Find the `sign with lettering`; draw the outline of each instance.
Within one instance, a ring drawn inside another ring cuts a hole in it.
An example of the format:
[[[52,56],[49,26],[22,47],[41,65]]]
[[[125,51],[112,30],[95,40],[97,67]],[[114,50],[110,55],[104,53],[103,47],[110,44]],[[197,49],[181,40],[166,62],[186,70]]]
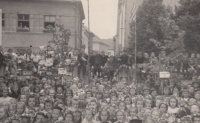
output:
[[[67,73],[67,72],[66,68],[58,68],[58,74],[61,75],[66,75]]]
[[[159,72],[159,77],[162,78],[170,78],[170,73],[166,71],[162,71],[164,72]]]

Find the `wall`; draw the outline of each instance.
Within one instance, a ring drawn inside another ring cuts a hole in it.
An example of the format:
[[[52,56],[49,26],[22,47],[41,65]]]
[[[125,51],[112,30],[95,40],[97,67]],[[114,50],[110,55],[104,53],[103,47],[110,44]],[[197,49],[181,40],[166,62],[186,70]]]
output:
[[[98,51],[99,53],[100,49],[100,44],[95,42],[93,42],[92,47],[92,48],[94,51]]]
[[[6,47],[16,47],[21,46],[26,47],[30,45],[37,47],[41,45],[46,45],[48,41],[52,38],[52,34],[43,33],[44,23],[44,15],[56,15],[56,23],[60,24],[64,24],[65,27],[70,29],[72,34],[71,33],[69,45],[75,48],[80,48],[81,46],[82,30],[82,20],[84,19],[81,11],[80,6],[75,2],[59,2],[37,1],[19,1],[1,0],[0,3],[0,7],[5,15],[5,26],[3,30],[3,46]],[[18,17],[17,14],[29,14],[30,16],[29,24],[30,26],[30,32],[18,32],[16,31],[18,20],[17,22]]]

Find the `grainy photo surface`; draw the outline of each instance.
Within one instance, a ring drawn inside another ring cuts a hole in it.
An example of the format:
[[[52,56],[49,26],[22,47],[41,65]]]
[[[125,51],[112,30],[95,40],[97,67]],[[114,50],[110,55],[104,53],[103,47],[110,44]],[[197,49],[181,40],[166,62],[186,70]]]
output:
[[[0,0],[0,82],[0,123],[200,123],[200,10],[200,0]]]

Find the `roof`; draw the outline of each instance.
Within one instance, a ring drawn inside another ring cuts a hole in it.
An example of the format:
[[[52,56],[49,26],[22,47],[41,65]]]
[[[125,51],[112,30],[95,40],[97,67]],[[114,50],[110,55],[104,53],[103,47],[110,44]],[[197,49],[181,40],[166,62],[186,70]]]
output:
[[[98,43],[109,47],[110,46],[100,41],[93,41],[93,43]]]
[[[113,39],[102,39],[101,41],[109,46],[109,50],[113,50],[114,48],[114,43]]]

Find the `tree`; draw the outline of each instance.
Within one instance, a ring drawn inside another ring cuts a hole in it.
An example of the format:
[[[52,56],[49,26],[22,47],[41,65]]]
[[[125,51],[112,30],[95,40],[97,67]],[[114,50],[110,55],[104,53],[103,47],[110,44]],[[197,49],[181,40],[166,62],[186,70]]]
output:
[[[166,12],[165,6],[162,4],[162,0],[145,0],[139,8],[138,8],[136,20],[137,40],[137,49],[138,51],[149,52],[157,52],[160,50],[153,44],[155,43],[150,42],[149,39],[152,38],[160,42],[162,42],[163,36],[163,32],[162,34],[161,28],[159,24],[159,18],[165,16]],[[131,30],[129,39],[130,47],[129,46],[130,51],[132,51],[134,50],[135,40],[134,36],[135,37],[134,33],[135,29],[135,24],[133,21],[130,25],[130,30]]]
[[[144,1],[144,2],[139,8],[137,15],[137,50],[150,53],[148,52],[154,52],[159,53],[161,49],[165,49],[170,56],[171,54],[174,58],[178,53],[184,52],[185,48],[183,41],[183,38],[185,34],[185,32],[179,28],[179,27],[173,19],[172,20],[173,14],[172,9],[169,5],[167,7],[162,4],[162,0],[147,0],[149,1]],[[133,49],[134,43],[132,40],[134,36],[135,36],[133,32],[135,31],[131,28],[133,28],[135,23],[131,23],[130,26],[131,30],[130,43],[131,48],[129,49]]]
[[[53,44],[55,45],[58,52],[61,53],[62,56],[67,56],[63,54],[65,53],[63,52],[68,52],[72,49],[71,48],[69,45],[69,41],[71,33],[72,32],[68,29],[64,28],[64,25],[56,24],[55,26],[57,27],[57,31],[51,27],[46,27],[50,29],[47,30],[50,30],[52,32],[53,36],[52,40],[48,42]]]
[[[191,52],[200,52],[200,17],[200,0],[180,0],[180,6],[176,7],[175,12],[174,21],[175,19],[177,23],[180,28],[181,29],[185,31],[186,33],[184,37],[184,42],[186,49],[186,51]]]

